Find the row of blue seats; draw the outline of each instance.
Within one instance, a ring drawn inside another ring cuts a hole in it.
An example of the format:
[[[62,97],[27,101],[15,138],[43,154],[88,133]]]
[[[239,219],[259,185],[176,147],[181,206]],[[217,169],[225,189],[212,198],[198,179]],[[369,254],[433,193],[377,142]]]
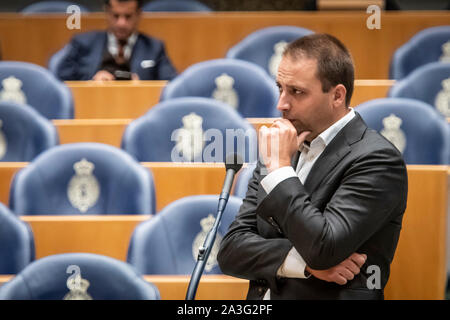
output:
[[[236,152],[247,162],[254,162],[257,158],[256,132],[251,124],[224,103],[208,98],[187,97],[167,100],[150,109],[146,114],[130,123],[123,134],[121,148],[140,162],[224,162],[227,153]],[[361,115],[368,125],[388,138],[402,153],[407,164],[450,164],[449,147],[450,132],[446,118],[429,104],[415,99],[397,98],[384,98],[365,102],[354,109]],[[53,123],[41,116],[30,107],[0,101],[0,161],[31,161],[44,151],[59,145],[57,131]]]
[[[209,12],[213,10],[206,5],[196,0],[153,0],[143,5],[142,11],[147,12],[159,12],[163,11],[186,12]],[[59,13],[66,13],[67,11],[72,12],[71,7],[72,6],[76,5],[80,11],[80,12],[87,13],[91,11],[86,7],[75,2],[63,1],[40,1],[27,6],[20,11],[22,14]]]
[[[263,69],[273,78],[275,78],[279,61],[282,53],[286,45],[290,42],[298,38],[314,33],[314,31],[309,29],[293,26],[273,26],[260,29],[250,34],[228,50],[225,56],[227,58],[243,60],[257,65]],[[428,28],[421,31],[416,34],[394,52],[389,68],[389,75],[390,79],[401,80],[418,68],[429,63],[438,62],[450,62],[450,25],[441,26]],[[59,63],[69,49],[67,45],[55,54],[50,58],[48,68],[56,75],[56,71]]]
[[[91,286],[89,293],[96,299],[115,299],[111,294],[118,294],[117,299],[139,299],[135,289],[130,291],[122,289],[117,292],[107,292],[109,287],[105,278],[116,281],[133,282],[139,283],[139,287],[148,288],[138,276],[144,274],[190,274],[194,267],[198,251],[214,221],[212,213],[217,210],[218,195],[203,195],[186,197],[173,202],[152,218],[139,224],[134,231],[129,244],[126,264],[111,258],[90,254],[62,254],[35,260],[35,251],[33,234],[29,226],[20,220],[6,207],[0,204],[0,274],[19,274],[0,289],[0,299],[62,299],[67,292],[69,276],[66,272],[69,266],[75,266],[79,268],[82,278],[88,280]],[[237,213],[242,202],[240,198],[231,196],[223,216],[212,252],[205,268],[206,274],[221,274],[216,258],[219,243]],[[38,281],[35,276],[41,272]],[[131,276],[132,281],[126,279]],[[29,290],[22,290],[25,286]]]
[[[272,79],[267,75],[259,67],[248,62],[231,59],[219,59],[199,63],[192,66],[169,83],[164,89],[160,98],[161,102],[175,98],[191,96],[214,98],[234,107],[242,117],[274,117],[279,116],[279,112],[275,109],[278,97],[278,91]],[[30,105],[48,119],[56,119],[73,118],[74,114],[72,95],[67,86],[58,80],[44,68],[27,63],[15,62],[0,62],[0,79],[3,88],[0,92],[0,101],[11,101]],[[404,79],[395,83],[388,95],[392,97],[412,98],[423,101],[435,107],[446,117],[450,116],[450,109],[447,98],[450,86],[446,80],[450,77],[450,63],[436,62],[427,64],[417,69]]]

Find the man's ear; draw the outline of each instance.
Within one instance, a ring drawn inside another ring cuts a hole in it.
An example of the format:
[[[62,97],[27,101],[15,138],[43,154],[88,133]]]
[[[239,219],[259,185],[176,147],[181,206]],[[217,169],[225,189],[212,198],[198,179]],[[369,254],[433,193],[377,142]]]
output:
[[[333,101],[333,105],[334,107],[338,107],[342,105],[346,106],[346,94],[347,92],[345,86],[341,84],[338,84],[334,89]]]

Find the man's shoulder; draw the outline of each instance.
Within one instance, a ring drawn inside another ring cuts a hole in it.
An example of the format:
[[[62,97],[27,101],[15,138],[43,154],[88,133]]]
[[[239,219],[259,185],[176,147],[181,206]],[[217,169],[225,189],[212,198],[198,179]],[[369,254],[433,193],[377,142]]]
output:
[[[106,32],[104,31],[90,31],[88,32],[80,33],[72,37],[72,42],[76,42],[82,45],[86,45],[88,46],[92,44],[93,42],[97,41],[101,38],[106,36]]]
[[[139,33],[138,36],[138,41],[142,42],[145,46],[159,48],[163,46],[163,41],[159,39],[148,35],[143,33]]]

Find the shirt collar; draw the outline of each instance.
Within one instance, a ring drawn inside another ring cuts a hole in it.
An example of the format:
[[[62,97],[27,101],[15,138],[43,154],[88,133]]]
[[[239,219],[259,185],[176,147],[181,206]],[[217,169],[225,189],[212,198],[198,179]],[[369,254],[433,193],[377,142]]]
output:
[[[111,55],[116,56],[118,53],[118,46],[117,39],[113,33],[109,32],[107,32],[108,51],[109,51]],[[138,38],[138,33],[134,31],[127,40],[127,42],[124,49],[124,54],[127,59],[131,55],[131,51]]]
[[[355,111],[350,107],[350,111],[343,117],[337,121],[329,127],[313,140],[311,142],[310,146],[304,143],[301,145],[300,150],[301,152],[304,148],[308,150],[317,146],[318,145],[322,145],[324,149],[342,129],[352,120],[355,115]]]

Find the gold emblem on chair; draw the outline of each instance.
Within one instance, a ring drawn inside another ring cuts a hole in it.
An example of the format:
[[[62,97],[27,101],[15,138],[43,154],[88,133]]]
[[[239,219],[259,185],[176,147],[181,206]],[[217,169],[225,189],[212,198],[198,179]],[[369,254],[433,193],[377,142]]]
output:
[[[7,141],[5,135],[1,129],[3,124],[2,120],[0,120],[0,159],[2,159],[5,155],[7,151]]]
[[[9,77],[2,80],[3,91],[2,89],[0,92],[0,101],[10,101],[18,103],[25,104],[26,102],[26,97],[24,93],[21,89],[22,85],[22,81],[18,79],[13,76],[9,76]]]
[[[237,109],[239,104],[239,100],[237,92],[235,91],[233,87],[235,80],[230,76],[224,73],[215,79],[216,89],[213,91],[212,98],[217,99],[215,100],[221,101],[231,106],[235,109]]]
[[[448,41],[442,45],[442,54],[439,61],[442,62],[450,62],[450,41]]]
[[[73,167],[76,173],[71,179],[68,186],[67,193],[69,200],[73,207],[77,208],[81,212],[83,213],[93,206],[94,206],[98,199],[100,194],[100,189],[99,184],[95,176],[91,175],[95,167],[94,164],[90,162],[84,158],[80,161],[75,163]]]
[[[436,109],[442,113],[445,117],[450,117],[450,78],[443,80],[441,84],[443,89],[436,95],[435,101],[435,105]]]
[[[384,127],[380,133],[387,139],[388,139],[402,154],[406,146],[406,137],[404,133],[400,128],[402,123],[402,119],[393,114],[389,115],[391,116],[386,117],[382,120]]]
[[[89,281],[80,277],[82,276],[78,274],[74,277],[69,277],[67,281],[67,286],[70,291],[63,297],[63,300],[93,300],[93,299],[87,292],[87,290],[90,285]]]
[[[200,223],[202,230],[198,233],[193,242],[192,247],[192,253],[195,261],[197,261],[198,253],[200,247],[203,246],[206,237],[208,233],[212,227],[214,223],[215,219],[213,215],[209,214],[206,218],[201,219]],[[222,239],[221,235],[217,234],[215,241],[211,250],[210,255],[205,266],[205,270],[208,272],[212,270],[217,264],[217,254],[219,250],[221,241]]]
[[[188,161],[193,161],[197,156],[201,155],[204,145],[202,124],[203,120],[201,116],[198,115],[192,112],[182,118],[183,127],[179,129],[176,139],[176,147],[177,151]]]
[[[285,41],[278,41],[274,46],[274,52],[269,61],[268,68],[271,75],[272,75],[275,79],[277,74],[279,65],[282,59],[282,55],[288,43]]]

